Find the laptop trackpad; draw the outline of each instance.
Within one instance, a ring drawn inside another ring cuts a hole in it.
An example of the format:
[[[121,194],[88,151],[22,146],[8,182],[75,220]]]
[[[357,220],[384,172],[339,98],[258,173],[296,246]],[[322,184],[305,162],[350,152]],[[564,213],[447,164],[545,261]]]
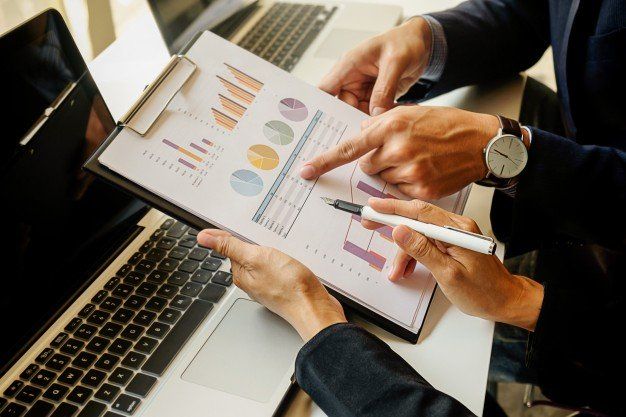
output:
[[[377,34],[376,32],[364,30],[359,30],[339,28],[334,28],[323,41],[316,51],[315,53],[315,57],[320,58],[336,59],[340,58],[342,54],[359,44],[360,42]]]
[[[246,299],[238,299],[183,373],[182,380],[261,402],[267,402],[271,397],[288,370],[293,366],[296,356],[303,343],[296,331],[284,320],[257,303]]]

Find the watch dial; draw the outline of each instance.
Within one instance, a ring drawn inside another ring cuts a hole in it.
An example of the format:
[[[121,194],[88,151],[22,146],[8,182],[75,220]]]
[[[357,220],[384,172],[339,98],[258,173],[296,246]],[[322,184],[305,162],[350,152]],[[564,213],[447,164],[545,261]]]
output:
[[[528,156],[527,151],[522,141],[516,137],[511,135],[504,135],[492,142],[487,151],[487,164],[491,172],[496,176],[500,178],[513,178],[521,173],[526,164]]]

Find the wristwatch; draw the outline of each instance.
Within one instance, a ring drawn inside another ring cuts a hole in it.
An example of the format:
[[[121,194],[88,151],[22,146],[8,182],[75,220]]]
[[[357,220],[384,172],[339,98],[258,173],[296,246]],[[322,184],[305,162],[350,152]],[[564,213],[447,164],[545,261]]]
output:
[[[530,144],[525,142],[519,122],[497,115],[501,127],[496,134],[487,144],[483,151],[484,157],[484,161],[488,170],[486,177],[476,183],[480,185],[505,189],[511,187],[516,184],[522,171],[526,165],[528,160],[528,149]]]

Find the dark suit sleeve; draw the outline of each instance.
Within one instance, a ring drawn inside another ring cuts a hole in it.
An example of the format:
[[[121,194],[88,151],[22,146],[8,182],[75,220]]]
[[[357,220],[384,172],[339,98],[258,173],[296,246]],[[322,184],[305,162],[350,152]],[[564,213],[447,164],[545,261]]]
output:
[[[626,223],[623,218],[626,211],[626,153],[616,148],[591,145],[581,145],[571,140],[531,127],[533,139],[529,152],[529,161],[522,174],[515,197],[516,201],[526,207],[532,207],[543,216],[545,221],[553,227],[556,233],[580,240],[585,243],[594,243],[610,248],[618,248],[626,246]]]
[[[455,399],[435,389],[385,343],[356,325],[344,323],[333,325],[321,331],[302,348],[296,360],[296,380],[329,417],[342,416],[412,416],[464,417],[473,415],[470,411]]]
[[[514,75],[528,68],[537,62],[550,44],[549,31],[549,12],[547,0],[469,0],[452,9],[428,14],[437,20],[443,27],[448,47],[448,55],[444,70],[439,81],[435,84],[428,97],[434,96],[462,86],[487,82],[497,78]]]

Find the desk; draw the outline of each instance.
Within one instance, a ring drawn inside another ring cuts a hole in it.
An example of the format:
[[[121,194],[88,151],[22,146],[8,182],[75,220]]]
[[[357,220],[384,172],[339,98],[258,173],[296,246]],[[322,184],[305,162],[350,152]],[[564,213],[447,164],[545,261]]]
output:
[[[493,323],[465,315],[449,303],[441,292],[437,290],[417,346],[407,343],[359,319],[354,319],[385,341],[434,386],[458,399],[478,416],[482,414],[494,327]],[[139,19],[132,28],[113,43],[89,65],[91,72],[115,118],[119,118],[170,58],[151,15],[147,14]],[[520,77],[507,83],[492,87],[473,87],[463,88],[432,100],[430,104],[453,106],[481,112],[497,113],[517,119],[519,113],[524,79]],[[489,211],[493,191],[475,186],[470,194],[465,214],[475,219],[485,233],[491,234]],[[420,2],[405,0],[397,0],[393,3],[402,5],[407,16],[423,13],[452,6],[459,2],[455,0],[424,0]],[[324,415],[301,391],[288,408],[285,414],[291,416]],[[502,244],[498,255],[502,256]]]

